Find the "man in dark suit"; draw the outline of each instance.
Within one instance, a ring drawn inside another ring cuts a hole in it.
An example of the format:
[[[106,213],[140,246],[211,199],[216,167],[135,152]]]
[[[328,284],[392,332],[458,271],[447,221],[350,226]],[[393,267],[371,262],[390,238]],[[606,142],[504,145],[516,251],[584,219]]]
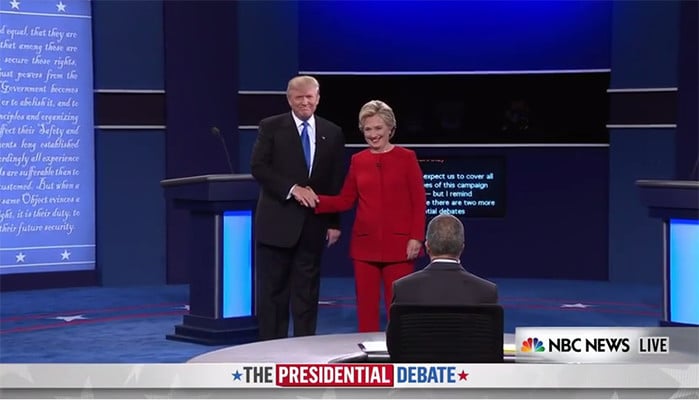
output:
[[[460,257],[465,245],[464,227],[459,219],[451,215],[441,214],[432,219],[428,225],[426,236],[425,246],[431,260],[430,264],[423,269],[402,278],[394,282],[394,294],[392,303],[423,305],[471,305],[498,302],[497,285],[468,272],[460,265]]]
[[[297,76],[288,82],[287,97],[291,112],[265,118],[259,124],[259,132],[251,157],[251,172],[260,185],[260,193],[256,210],[255,227],[256,252],[255,261],[258,282],[257,291],[257,311],[260,341],[287,337],[290,305],[293,322],[294,336],[314,335],[316,330],[320,281],[320,261],[325,241],[329,247],[340,237],[338,214],[316,215],[312,209],[318,201],[316,194],[337,194],[344,179],[344,137],[340,127],[314,114],[319,101],[319,83],[311,76]]]

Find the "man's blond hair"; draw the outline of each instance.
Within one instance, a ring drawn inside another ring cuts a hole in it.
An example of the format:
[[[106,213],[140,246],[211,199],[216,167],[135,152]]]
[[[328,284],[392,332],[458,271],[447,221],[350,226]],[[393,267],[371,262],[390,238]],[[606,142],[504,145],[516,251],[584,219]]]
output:
[[[288,82],[287,91],[287,96],[292,89],[298,89],[315,88],[318,93],[319,91],[319,83],[314,77],[305,75],[300,75],[302,76],[297,76],[293,78]]]

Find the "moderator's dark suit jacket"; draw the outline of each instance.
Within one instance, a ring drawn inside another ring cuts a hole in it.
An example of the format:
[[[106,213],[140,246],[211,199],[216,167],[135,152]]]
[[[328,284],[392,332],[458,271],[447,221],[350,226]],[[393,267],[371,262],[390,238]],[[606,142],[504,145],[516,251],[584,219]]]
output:
[[[436,262],[430,264],[423,269],[395,281],[393,287],[393,303],[424,305],[469,305],[495,303],[499,302],[496,284],[468,272],[459,264],[446,262]]]
[[[302,206],[293,198],[287,199],[290,190],[293,185],[310,186],[318,194],[337,194],[341,188],[345,173],[344,152],[344,137],[340,127],[327,120],[315,115],[316,129],[316,146],[311,176],[309,177],[298,130],[291,112],[264,118],[259,124],[258,136],[251,155],[251,172],[260,185],[260,192],[256,211],[255,234],[257,241],[264,244],[286,248],[294,246],[297,242],[305,223],[307,228],[317,230],[319,235],[329,227],[339,229],[339,214],[315,215],[313,210]]]
[[[433,262],[423,269],[395,281],[393,287],[393,304],[432,305],[463,305],[494,304],[498,302],[497,285],[468,272],[460,264],[445,262]],[[386,331],[388,354],[392,352],[392,341],[387,339],[395,336],[394,327],[389,321]]]

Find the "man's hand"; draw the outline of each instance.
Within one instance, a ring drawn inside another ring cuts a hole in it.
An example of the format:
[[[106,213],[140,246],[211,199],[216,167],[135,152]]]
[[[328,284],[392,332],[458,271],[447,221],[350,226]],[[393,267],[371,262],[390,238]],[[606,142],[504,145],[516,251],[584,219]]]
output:
[[[317,198],[317,194],[314,191],[310,186],[306,186],[305,188],[309,191],[310,191],[311,194]],[[316,201],[319,202],[319,200]]]
[[[295,199],[300,204],[306,207],[314,208],[319,200],[316,194],[311,190],[307,188],[296,185],[292,190],[292,195]]]
[[[406,251],[407,259],[410,260],[416,259],[418,256],[422,245],[420,241],[414,239],[410,239],[408,242]]]
[[[341,231],[336,229],[329,229],[328,228],[326,237],[327,241],[327,246],[329,247],[336,243],[338,241],[341,234]]]

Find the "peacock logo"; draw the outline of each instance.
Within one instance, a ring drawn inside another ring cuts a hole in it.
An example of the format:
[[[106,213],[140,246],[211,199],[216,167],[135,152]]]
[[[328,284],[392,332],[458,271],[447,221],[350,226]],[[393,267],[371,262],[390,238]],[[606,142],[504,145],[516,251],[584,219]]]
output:
[[[545,350],[544,345],[543,347],[543,342],[537,338],[529,338],[522,342],[521,351],[524,352],[544,352]]]

